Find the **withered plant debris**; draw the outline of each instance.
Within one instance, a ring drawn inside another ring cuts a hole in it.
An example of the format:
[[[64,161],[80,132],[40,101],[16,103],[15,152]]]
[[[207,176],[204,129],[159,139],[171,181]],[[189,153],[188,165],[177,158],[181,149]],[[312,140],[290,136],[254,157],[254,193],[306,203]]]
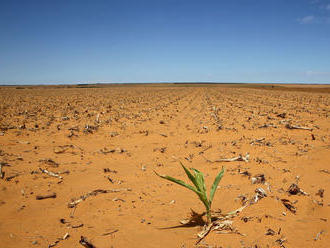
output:
[[[116,152],[116,149],[113,149],[103,148],[99,150],[100,153],[105,154],[112,153]]]
[[[251,173],[246,170],[242,172],[241,173],[240,169],[238,169],[238,173],[242,175],[247,176],[250,178],[251,177]]]
[[[72,224],[71,228],[79,228],[84,226],[84,225],[82,222],[81,224],[73,225]]]
[[[9,163],[5,162],[0,162],[0,165],[10,167],[11,165]]]
[[[81,245],[87,248],[97,248],[89,241],[88,240],[86,237],[82,236],[81,237],[81,238],[79,242]]]
[[[205,142],[205,140],[201,140],[203,141],[192,141],[191,144],[192,144],[197,148],[198,147],[202,147]],[[186,142],[187,144],[187,141]]]
[[[247,199],[246,195],[244,195],[241,194],[235,199],[239,199],[240,200],[242,205],[245,205],[248,201],[248,197]]]
[[[266,128],[270,127],[277,128],[277,126],[273,124],[264,124],[264,125],[257,127],[260,128]]]
[[[41,200],[51,198],[56,198],[57,197],[56,193],[49,193],[51,194],[43,195],[38,195],[36,196],[36,200]]]
[[[119,135],[119,133],[117,132],[111,132],[109,133],[110,137],[115,137]]]
[[[109,181],[109,183],[110,181],[113,185],[114,181],[110,176],[106,176],[106,177]]]
[[[320,196],[322,199],[324,195],[324,193],[325,190],[323,189],[319,189],[317,193],[314,195]]]
[[[59,146],[54,148],[54,153],[59,154],[66,152],[70,147],[71,146]]]
[[[81,196],[77,199],[72,199],[72,200],[68,205],[69,208],[73,208],[75,207],[81,202],[85,200],[89,197],[91,196],[95,196],[99,194],[110,193],[114,193],[124,191],[131,191],[131,189],[129,188],[123,188],[121,189],[115,189],[107,190],[99,189],[91,191]]]
[[[281,114],[277,114],[277,117],[284,118],[282,119],[286,118],[286,113],[279,113]]]
[[[0,163],[0,178],[3,179],[4,178],[5,174],[2,170],[2,166]]]
[[[293,206],[293,202],[292,204],[289,200],[285,199],[281,199],[282,202],[285,207],[291,212],[295,214],[297,210],[295,206]]]
[[[263,188],[258,188],[255,190],[255,194],[256,193],[254,197],[250,202],[250,204],[252,204],[256,203],[261,199],[268,196],[267,195],[267,194]]]
[[[126,150],[121,148],[111,149],[109,149],[105,147],[105,148],[100,149],[99,152],[103,154],[113,153],[117,152],[118,153],[122,153],[126,152]]]
[[[200,150],[199,155],[203,154],[203,153],[213,147],[211,146],[213,145],[210,145],[208,146],[201,151]]]
[[[153,151],[155,151],[153,152],[158,151],[162,153],[165,153],[167,148],[168,147],[162,147],[158,148],[154,148]]]
[[[264,184],[266,180],[264,174],[258,174],[253,177],[251,179],[252,184]]]
[[[8,163],[4,162],[0,162],[0,177],[2,180],[5,176],[5,172],[2,171],[2,167],[6,166],[10,167],[10,166]],[[8,181],[7,178],[6,180]]]
[[[119,172],[115,170],[111,170],[110,168],[105,168],[103,169],[104,173],[115,173],[115,174]]]
[[[292,183],[287,191],[289,194],[294,195],[298,195],[300,194],[305,195],[309,195],[301,189],[300,189],[298,185],[293,183],[293,185]]]
[[[221,110],[215,106],[213,106],[212,105],[212,103],[210,99],[207,97],[206,99],[209,105],[211,105],[211,109],[212,111],[211,115],[214,119],[215,121],[214,125],[215,124],[217,128],[216,130],[218,131],[222,129],[223,128],[222,126],[222,122],[218,115],[218,112]]]
[[[218,159],[213,161],[206,158],[205,158],[207,161],[212,163],[217,162],[229,162],[240,161],[249,162],[249,153],[245,153],[247,154],[244,156],[240,154],[239,156],[231,158],[226,158]]]
[[[265,235],[268,235],[273,236],[277,233],[275,231],[269,228],[266,232]]]
[[[60,241],[61,240],[56,240],[56,241],[48,245],[48,248],[51,248],[56,246]]]
[[[70,237],[69,233],[65,233],[63,237],[61,238],[56,238],[58,239],[54,242],[48,245],[48,248],[51,248],[56,246],[63,240],[65,240],[69,238]]]
[[[19,176],[21,174],[17,173],[16,174],[9,176],[5,178],[6,181],[10,181],[15,178]]]
[[[244,216],[246,217],[242,217],[241,220],[246,223],[254,218],[255,217],[250,217]]]
[[[68,224],[66,225],[69,229],[69,227],[74,228],[79,228],[84,226],[84,224],[80,222],[75,221],[74,224],[69,221],[65,220],[67,219],[61,218],[60,221],[61,224]]]
[[[294,125],[292,125],[288,123],[287,125],[286,123],[285,127],[288,129],[296,129],[307,130],[311,131],[314,129],[312,128],[306,127]]]
[[[40,174],[41,173],[37,170],[33,170],[29,173],[32,175],[36,174]]]
[[[321,206],[325,205],[323,204],[323,200],[320,201],[313,199],[313,202],[318,205]]]
[[[56,173],[49,171],[45,169],[39,168],[39,170],[43,173],[48,175],[54,177],[61,179],[63,179],[63,177]]]
[[[212,217],[212,221],[209,225],[204,225],[203,230],[199,233],[197,234],[198,238],[196,245],[200,243],[212,230],[216,230],[218,234],[224,234],[233,233],[238,234],[243,236],[247,236],[246,235],[241,233],[235,228],[232,225],[233,221],[229,220],[237,216],[241,211],[249,205],[246,205],[226,214],[217,213],[213,213]]]
[[[249,153],[245,153],[247,154],[244,156],[240,154],[239,156],[232,158],[225,158],[217,160],[215,161],[218,162],[226,162],[241,161],[248,162],[249,160]]]
[[[116,197],[113,199],[111,200],[115,202],[118,201],[124,202],[126,201],[120,198]]]
[[[314,237],[314,241],[317,241],[320,237],[321,233],[322,234],[326,232],[323,230],[321,230],[321,231],[317,233],[315,239]]]
[[[74,137],[78,137],[79,136],[72,131],[70,131],[70,133],[66,136],[70,138]]]
[[[330,171],[329,171],[325,169],[320,169],[322,170],[318,170],[323,173],[330,174]]]
[[[93,132],[98,130],[98,126],[90,125],[85,125],[83,132],[87,134],[89,133],[91,134],[95,133]]]
[[[98,113],[95,119],[95,123],[98,124],[100,123],[100,114]]]
[[[74,126],[69,128],[68,129],[68,130],[73,131],[79,132],[79,127],[78,126]]]
[[[102,236],[105,236],[113,234],[119,231],[119,229],[117,229],[115,230],[110,232],[104,233],[103,232]]]
[[[265,139],[265,137],[261,137],[263,138],[255,139],[255,140],[250,142],[251,145],[258,145],[262,144]]]
[[[275,242],[279,244],[281,248],[285,248],[285,246],[283,244],[288,241],[287,240],[286,238],[279,238],[281,239],[277,239]]]
[[[48,159],[42,159],[38,161],[41,162],[42,162],[53,167],[57,167],[60,165],[58,163],[51,159],[47,158]]]
[[[247,236],[244,234],[240,233],[237,229],[232,226],[233,221],[227,220],[226,220],[217,224],[217,225],[212,229],[217,231],[215,232],[218,234],[238,234],[242,236]]]

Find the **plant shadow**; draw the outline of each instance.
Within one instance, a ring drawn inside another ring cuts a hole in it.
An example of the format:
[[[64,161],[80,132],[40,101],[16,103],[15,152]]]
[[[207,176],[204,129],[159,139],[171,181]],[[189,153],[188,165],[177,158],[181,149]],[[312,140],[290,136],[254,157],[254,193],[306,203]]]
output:
[[[169,229],[182,228],[186,228],[200,226],[202,227],[203,226],[207,223],[206,222],[203,218],[206,214],[204,211],[202,214],[200,214],[191,209],[191,216],[186,220],[180,222],[183,224],[167,227],[157,228],[160,229]]]

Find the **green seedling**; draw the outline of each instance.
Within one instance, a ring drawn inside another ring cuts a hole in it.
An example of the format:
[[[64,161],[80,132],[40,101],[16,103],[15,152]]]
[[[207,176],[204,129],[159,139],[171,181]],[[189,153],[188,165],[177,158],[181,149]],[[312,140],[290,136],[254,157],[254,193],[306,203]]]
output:
[[[180,162],[186,174],[194,186],[192,186],[188,184],[181,180],[165,175],[160,175],[156,172],[154,173],[160,177],[180,185],[196,193],[204,205],[206,209],[207,221],[209,224],[211,221],[211,207],[214,196],[218,185],[224,173],[224,167],[216,177],[211,188],[210,192],[209,199],[208,199],[206,190],[204,177],[203,173],[194,168],[190,168],[194,173],[194,175]]]

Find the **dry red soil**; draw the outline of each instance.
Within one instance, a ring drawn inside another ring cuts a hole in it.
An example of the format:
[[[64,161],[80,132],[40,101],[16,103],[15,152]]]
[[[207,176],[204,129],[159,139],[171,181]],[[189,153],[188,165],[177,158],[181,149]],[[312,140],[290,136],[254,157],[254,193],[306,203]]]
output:
[[[79,243],[82,235],[96,248],[126,247],[329,247],[330,197],[330,164],[329,121],[330,101],[329,88],[303,86],[304,90],[284,87],[273,87],[214,85],[142,85],[136,86],[42,87],[0,87],[0,157],[1,167],[0,190],[0,247],[89,247]],[[219,233],[215,229],[196,245],[197,235],[203,228],[203,222],[182,225],[179,221],[190,216],[191,209],[201,215],[205,208],[194,193],[156,176],[154,171],[188,181],[180,165],[180,161],[188,167],[197,168],[205,174],[206,186],[208,190],[223,165],[226,170],[217,190],[212,207],[215,212],[227,213],[246,205],[241,212],[231,218],[232,227]],[[249,161],[216,162],[224,158],[232,158],[249,153]],[[262,188],[267,195],[254,203],[257,188]],[[293,183],[300,187],[294,192],[287,192]],[[254,182],[257,174],[262,180]],[[76,202],[81,196],[85,196],[84,200]]]

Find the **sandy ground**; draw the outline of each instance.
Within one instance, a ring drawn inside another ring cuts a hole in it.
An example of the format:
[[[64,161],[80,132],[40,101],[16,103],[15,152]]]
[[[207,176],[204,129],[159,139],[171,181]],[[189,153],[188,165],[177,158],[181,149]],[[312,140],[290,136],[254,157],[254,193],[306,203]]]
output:
[[[82,235],[97,248],[120,247],[329,247],[330,215],[330,172],[329,113],[330,96],[328,90],[315,92],[226,86],[141,86],[89,88],[43,87],[0,87],[0,158],[2,175],[0,181],[0,247],[84,247],[79,241]],[[197,234],[202,230],[203,222],[192,225],[181,225],[179,221],[190,216],[191,209],[200,214],[205,210],[196,195],[181,187],[157,177],[153,171],[173,176],[188,181],[178,161],[189,167],[197,168],[205,174],[206,185],[208,190],[217,174],[224,165],[226,171],[216,193],[212,207],[214,211],[226,213],[246,205],[245,209],[231,219],[233,232],[219,234],[212,230],[197,246]],[[214,162],[222,158],[232,158],[249,153],[249,161]],[[268,195],[253,204],[256,188],[262,188]],[[301,190],[295,196],[287,192],[291,184],[296,184]],[[71,208],[69,203],[93,191],[91,195]],[[257,174],[263,174],[265,181],[252,183]],[[48,196],[53,198],[37,200],[39,196]],[[40,170],[54,172],[53,176]],[[95,193],[98,189],[111,191]],[[294,127],[306,127],[307,129],[291,129]],[[286,208],[283,199],[288,200]]]

